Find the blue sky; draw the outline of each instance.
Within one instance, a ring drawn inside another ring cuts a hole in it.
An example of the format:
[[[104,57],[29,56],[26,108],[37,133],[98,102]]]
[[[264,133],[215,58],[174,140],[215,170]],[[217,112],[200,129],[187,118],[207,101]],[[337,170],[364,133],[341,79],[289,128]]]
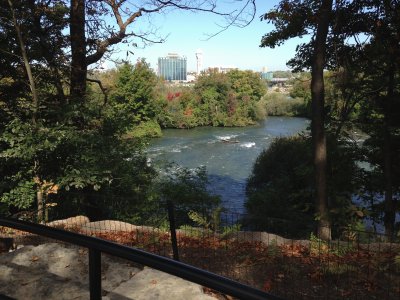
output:
[[[287,70],[286,62],[294,56],[296,45],[303,41],[296,39],[288,41],[282,46],[271,49],[259,47],[262,36],[273,29],[272,25],[260,20],[259,16],[273,8],[280,1],[274,0],[256,0],[257,9],[256,17],[251,24],[244,28],[232,27],[207,41],[207,35],[214,34],[220,30],[219,24],[223,24],[223,17],[204,13],[195,13],[179,11],[174,11],[161,15],[152,15],[151,21],[144,17],[133,24],[135,28],[146,29],[150,21],[157,29],[157,35],[168,36],[166,42],[159,44],[148,45],[144,49],[131,47],[126,44],[117,46],[121,50],[114,57],[125,58],[128,48],[134,55],[129,54],[128,59],[133,62],[140,58],[144,58],[150,63],[152,68],[156,68],[158,57],[162,57],[170,53],[176,53],[187,57],[188,71],[196,71],[195,51],[202,48],[203,56],[203,68],[219,66],[234,66],[240,69],[248,69],[260,72],[264,66],[269,70]],[[223,9],[231,8],[223,5]]]

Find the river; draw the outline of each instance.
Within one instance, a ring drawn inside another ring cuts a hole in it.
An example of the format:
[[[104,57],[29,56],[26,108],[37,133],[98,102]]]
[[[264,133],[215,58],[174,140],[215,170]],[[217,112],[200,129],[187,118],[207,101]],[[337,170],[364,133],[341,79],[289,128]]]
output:
[[[165,161],[174,162],[181,166],[188,168],[195,168],[199,166],[206,166],[209,182],[208,188],[210,192],[221,196],[223,206],[234,212],[244,212],[245,190],[246,180],[251,172],[254,161],[263,149],[267,148],[275,137],[294,135],[307,129],[310,123],[308,119],[291,117],[270,117],[257,126],[227,128],[219,127],[202,127],[191,129],[169,129],[163,130],[163,137],[152,140],[147,151],[150,162]]]

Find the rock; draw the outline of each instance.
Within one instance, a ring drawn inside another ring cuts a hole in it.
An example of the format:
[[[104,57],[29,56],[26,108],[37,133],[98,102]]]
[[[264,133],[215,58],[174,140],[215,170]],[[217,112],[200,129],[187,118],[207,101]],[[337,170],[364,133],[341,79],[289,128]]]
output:
[[[137,300],[189,300],[187,299],[196,300],[215,300],[215,298],[204,294],[201,286],[184,280],[180,278],[149,268],[145,268],[144,270],[138,273],[133,277],[109,293],[103,300],[126,300],[126,297]]]
[[[89,222],[83,225],[80,229],[80,231],[86,234],[102,232],[124,231],[135,231],[140,227],[133,225],[129,223],[113,220],[102,220],[104,221],[90,222]]]
[[[65,219],[53,221],[46,224],[48,226],[55,227],[59,227],[67,229],[73,228],[77,228],[78,229],[83,225],[90,222],[89,218],[85,216],[81,215],[79,216],[77,216]]]
[[[49,243],[36,246],[26,246],[13,252],[0,254],[0,299],[2,294],[17,299],[89,299],[88,262],[88,254],[87,249],[56,243]],[[215,299],[204,294],[200,286],[168,274],[147,268],[143,270],[133,263],[126,260],[111,256],[102,254],[102,279],[103,299],[157,299],[174,300],[185,299],[208,300]]]
[[[87,250],[83,248],[74,247],[63,245],[56,243],[50,243],[37,246],[26,246],[20,249],[10,253],[0,255],[0,293],[18,299],[89,299],[88,258]],[[135,274],[141,270],[134,266],[130,262],[102,254],[102,287],[104,291],[109,291],[117,287],[120,283],[128,280]]]
[[[240,242],[261,242],[265,245],[268,246],[272,244],[273,245],[280,246],[288,243],[292,240],[288,240],[278,235],[265,232],[256,232],[240,231],[232,234],[233,238]]]

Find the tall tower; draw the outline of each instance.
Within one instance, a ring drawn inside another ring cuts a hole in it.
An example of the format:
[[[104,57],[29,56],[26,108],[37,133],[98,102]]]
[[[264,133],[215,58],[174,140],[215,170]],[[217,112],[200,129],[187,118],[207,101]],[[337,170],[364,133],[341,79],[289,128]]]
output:
[[[196,56],[197,68],[196,72],[198,76],[199,75],[203,67],[203,53],[201,49],[197,49],[195,54]]]

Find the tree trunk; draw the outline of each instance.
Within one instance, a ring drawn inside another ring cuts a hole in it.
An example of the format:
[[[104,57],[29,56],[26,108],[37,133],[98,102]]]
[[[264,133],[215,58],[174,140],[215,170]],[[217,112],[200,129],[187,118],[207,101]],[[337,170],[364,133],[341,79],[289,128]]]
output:
[[[395,204],[393,199],[392,172],[392,161],[391,138],[389,130],[385,124],[384,133],[384,147],[383,151],[384,159],[384,173],[385,183],[384,188],[385,186],[384,209],[384,219],[385,233],[390,240],[393,237],[395,229]]]
[[[33,109],[32,114],[32,124],[35,131],[38,129],[37,115],[39,110],[39,100],[37,91],[34,79],[26,50],[25,44],[23,40],[19,24],[18,23],[13,6],[12,0],[7,0],[11,11],[13,22],[16,32],[18,41],[20,46],[21,54],[29,82],[30,87],[32,95],[32,105]],[[37,196],[37,202],[38,208],[37,217],[39,222],[43,222],[43,195],[40,190],[39,177],[35,175],[34,180],[38,185]],[[38,162],[34,161],[35,169],[37,168]]]
[[[86,49],[85,26],[85,0],[71,0],[70,23],[71,56],[71,69],[70,96],[72,101],[77,102],[82,102],[85,96],[86,88],[87,65],[86,62]]]
[[[312,64],[312,79],[311,83],[312,105],[312,128],[313,148],[314,162],[315,184],[315,207],[318,224],[318,236],[324,240],[331,240],[331,228],[328,211],[327,186],[327,157],[326,140],[324,124],[324,79],[323,72],[325,64],[326,49],[325,45],[329,27],[329,21],[332,8],[332,4],[333,0],[323,0],[318,17],[318,21],[317,30],[314,47],[314,52]]]
[[[386,99],[384,99],[383,107],[385,118],[384,116],[383,140],[384,138],[383,147],[383,170],[385,183],[384,186],[385,190],[384,203],[384,219],[385,233],[390,240],[395,232],[395,203],[393,199],[393,186],[392,163],[392,139],[390,129],[390,115],[393,109],[391,104],[393,100],[394,94],[394,75],[395,71],[393,66],[390,66],[388,74],[389,78],[388,85],[388,91]]]

